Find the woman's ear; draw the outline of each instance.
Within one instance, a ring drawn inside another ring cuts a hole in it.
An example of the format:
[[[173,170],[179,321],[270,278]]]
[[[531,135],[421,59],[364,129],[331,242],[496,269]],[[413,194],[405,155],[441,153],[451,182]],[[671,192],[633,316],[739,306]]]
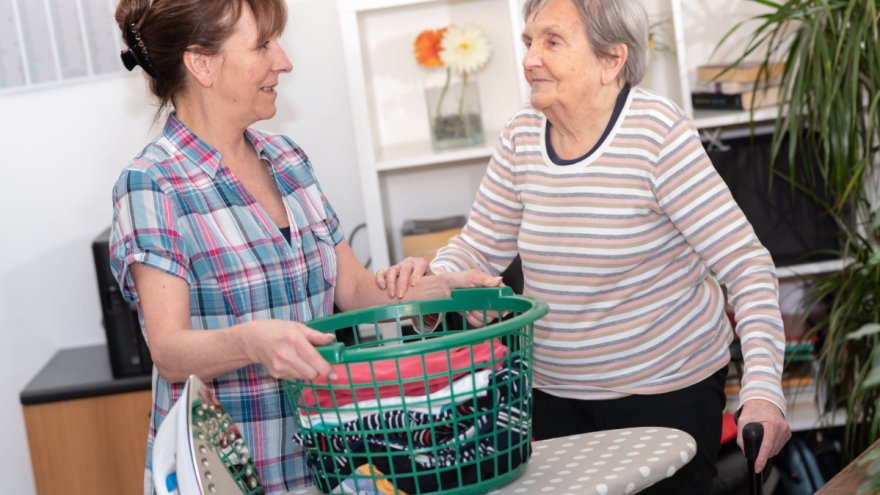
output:
[[[203,87],[208,88],[212,86],[217,74],[214,62],[215,57],[210,56],[199,53],[198,47],[191,47],[184,52],[183,60],[186,67],[192,77]]]
[[[624,44],[619,44],[607,49],[608,55],[603,58],[603,67],[601,77],[601,82],[605,85],[616,84],[620,72],[623,68],[626,62],[628,55],[628,47]]]

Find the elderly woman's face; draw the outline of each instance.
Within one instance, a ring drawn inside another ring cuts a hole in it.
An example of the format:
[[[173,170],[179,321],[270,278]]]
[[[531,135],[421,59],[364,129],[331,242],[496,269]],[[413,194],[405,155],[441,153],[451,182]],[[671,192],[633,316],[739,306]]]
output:
[[[602,63],[594,54],[587,39],[585,27],[580,14],[571,0],[552,0],[530,14],[522,38],[529,51],[523,61],[525,76],[531,86],[531,103],[533,107],[543,110],[558,103],[576,105],[596,92],[601,84]]]
[[[218,88],[231,106],[230,110],[233,115],[244,120],[256,121],[272,118],[276,112],[275,102],[277,95],[275,88],[278,83],[279,74],[291,71],[292,65],[276,39],[261,40],[257,23],[249,8],[245,8],[240,18],[234,34],[226,41],[222,55],[223,61],[217,82]]]

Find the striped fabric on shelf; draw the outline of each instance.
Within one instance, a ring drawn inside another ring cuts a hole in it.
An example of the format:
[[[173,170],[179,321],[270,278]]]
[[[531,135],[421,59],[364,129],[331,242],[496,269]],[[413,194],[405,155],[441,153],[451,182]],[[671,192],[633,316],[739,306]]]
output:
[[[546,117],[527,104],[510,119],[500,137],[465,228],[442,249],[430,267],[437,272],[478,268],[492,275],[501,273],[519,252],[522,259],[526,293],[546,300],[551,312],[535,325],[535,386],[556,396],[584,399],[610,399],[632,394],[656,394],[680,389],[704,379],[728,363],[733,332],[724,312],[724,297],[719,282],[726,285],[743,344],[746,371],[740,400],[767,399],[786,412],[780,385],[784,347],[775,266],[704,151],[694,125],[672,101],[639,87],[630,91],[624,110],[607,139],[592,155],[573,165],[557,166],[548,158],[545,142]]]

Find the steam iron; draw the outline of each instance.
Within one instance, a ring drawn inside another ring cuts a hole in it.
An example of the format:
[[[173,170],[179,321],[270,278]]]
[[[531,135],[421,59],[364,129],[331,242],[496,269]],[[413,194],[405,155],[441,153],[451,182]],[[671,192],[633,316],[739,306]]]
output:
[[[153,488],[158,495],[263,495],[264,491],[245,442],[229,414],[206,385],[193,375],[187,381],[182,395],[173,406],[159,428],[154,440],[152,455]]]

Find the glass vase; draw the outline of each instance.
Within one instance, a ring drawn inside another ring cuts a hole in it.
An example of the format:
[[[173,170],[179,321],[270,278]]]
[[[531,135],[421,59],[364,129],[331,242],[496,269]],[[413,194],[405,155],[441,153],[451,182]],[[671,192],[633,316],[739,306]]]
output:
[[[425,94],[430,124],[432,146],[436,150],[444,150],[454,148],[471,146],[484,143],[484,138],[480,105],[478,84],[473,80],[464,84],[450,84],[444,91],[444,87],[426,88]]]

